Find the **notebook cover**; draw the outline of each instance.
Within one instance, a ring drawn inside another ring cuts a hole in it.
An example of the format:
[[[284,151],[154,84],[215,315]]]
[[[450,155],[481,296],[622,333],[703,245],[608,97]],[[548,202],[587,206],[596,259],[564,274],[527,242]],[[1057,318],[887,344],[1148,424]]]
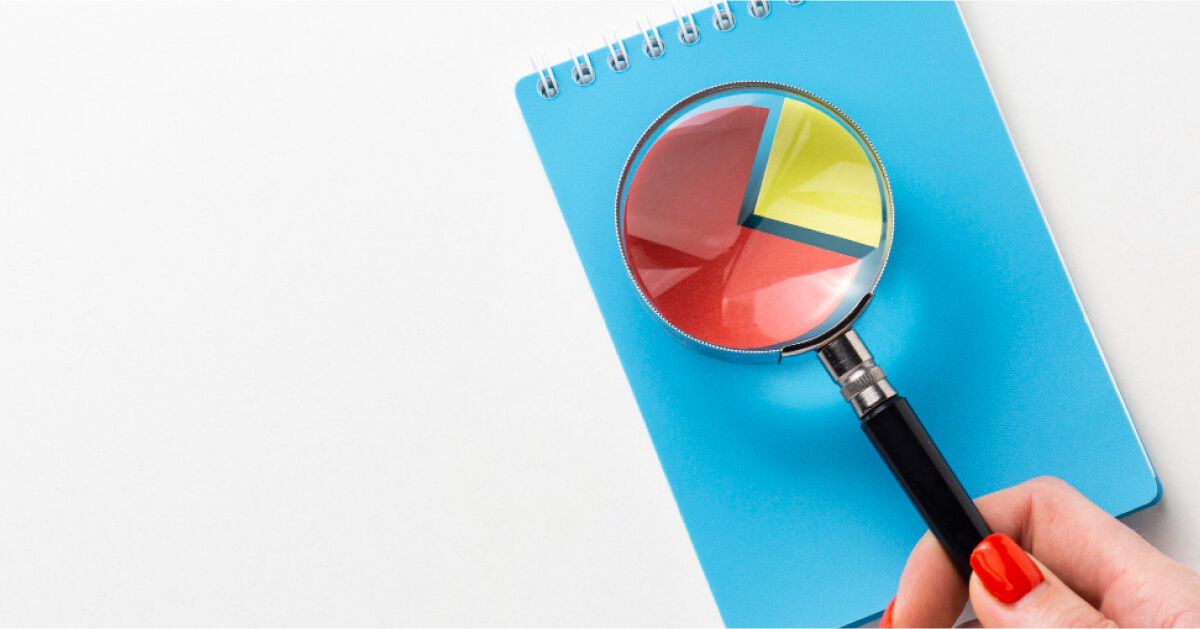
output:
[[[660,113],[692,92],[727,81],[766,80],[800,87],[834,102],[865,130],[889,171],[896,207],[893,251],[874,300],[856,327],[898,390],[909,399],[969,492],[976,497],[1040,475],[1060,475],[1112,514],[1128,513],[1156,502],[1161,489],[1090,329],[1009,137],[956,6],[948,3],[809,2],[796,6],[774,1],[769,17],[754,19],[743,4],[733,3],[736,27],[725,33],[712,27],[711,10],[695,13],[702,40],[689,48],[676,40],[674,23],[660,27],[668,51],[658,60],[643,55],[640,36],[625,39],[632,66],[620,74],[608,69],[606,49],[589,53],[598,77],[586,88],[572,83],[569,61],[552,68],[562,91],[550,101],[537,94],[534,74],[518,80],[515,93],[723,619],[730,626],[844,625],[875,617],[891,598],[908,552],[925,527],[814,355],[798,356],[777,365],[733,364],[702,355],[680,344],[644,308],[622,265],[614,228],[614,196],[621,168],[639,136]]]

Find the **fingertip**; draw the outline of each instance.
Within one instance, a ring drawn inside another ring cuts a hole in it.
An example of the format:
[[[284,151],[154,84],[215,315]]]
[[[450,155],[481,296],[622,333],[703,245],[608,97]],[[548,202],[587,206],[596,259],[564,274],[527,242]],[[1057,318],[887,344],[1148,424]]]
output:
[[[883,629],[888,629],[893,627],[893,610],[897,599],[893,597],[887,606],[880,620],[879,627]]]
[[[980,594],[988,594],[986,588],[984,588],[977,574],[973,570],[967,581],[968,597],[970,602],[978,617],[979,613],[978,604],[975,602],[980,599]]]
[[[981,541],[971,554],[970,561],[974,578],[978,579],[990,595],[1005,604],[1012,604],[1018,601],[1040,584],[1045,581],[1044,575],[1032,558],[1010,537],[1003,533],[994,533]]]
[[[976,573],[972,572],[968,580],[968,592],[970,603],[977,618],[984,626],[1001,626],[1001,619],[1005,616],[1007,607],[994,598],[988,591]]]
[[[892,627],[912,627],[951,626],[961,613],[967,598],[967,591],[956,569],[934,536],[927,532],[914,547],[907,562],[899,583],[889,619]]]
[[[1114,623],[1082,598],[1035,559],[1026,554],[1043,577],[1020,597],[1010,602],[997,597],[988,582],[988,577],[974,571],[969,579],[968,588],[973,609],[983,626],[1058,627],[1116,627]]]

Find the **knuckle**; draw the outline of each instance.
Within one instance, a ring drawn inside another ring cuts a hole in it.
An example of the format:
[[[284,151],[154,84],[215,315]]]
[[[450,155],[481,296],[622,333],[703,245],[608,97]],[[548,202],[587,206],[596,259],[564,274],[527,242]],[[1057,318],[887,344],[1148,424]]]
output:
[[[1046,475],[1033,478],[1025,483],[1029,488],[1037,492],[1054,493],[1070,492],[1075,490],[1066,481],[1058,477]]]
[[[1163,620],[1162,627],[1200,627],[1200,609],[1184,609],[1169,615]]]
[[[1113,628],[1117,627],[1116,623],[1093,609],[1080,606],[1072,606],[1071,608],[1059,610],[1055,613],[1049,614],[1044,625],[1050,627],[1095,628]]]
[[[1043,476],[1028,481],[1029,499],[1031,503],[1031,510],[1041,516],[1035,519],[1042,520],[1043,525],[1051,525],[1059,516],[1064,506],[1076,503],[1081,497],[1077,490],[1065,481],[1059,478],[1050,476]]]

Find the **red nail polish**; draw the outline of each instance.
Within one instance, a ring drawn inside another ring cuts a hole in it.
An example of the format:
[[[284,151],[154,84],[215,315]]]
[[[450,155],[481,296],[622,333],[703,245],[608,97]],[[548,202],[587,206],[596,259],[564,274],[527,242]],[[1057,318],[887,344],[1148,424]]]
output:
[[[888,629],[892,627],[892,615],[895,602],[895,598],[893,598],[886,608],[881,618],[879,625],[880,629]]]
[[[1043,574],[1033,561],[1018,544],[1005,534],[997,533],[987,537],[976,546],[970,558],[970,564],[984,586],[993,597],[1005,604],[1014,604],[1045,580]]]

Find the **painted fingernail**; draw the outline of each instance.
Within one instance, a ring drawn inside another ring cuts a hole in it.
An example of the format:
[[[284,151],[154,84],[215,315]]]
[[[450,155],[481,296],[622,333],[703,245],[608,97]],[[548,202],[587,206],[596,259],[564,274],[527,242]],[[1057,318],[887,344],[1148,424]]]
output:
[[[976,546],[970,558],[970,564],[984,586],[993,597],[1005,604],[1014,604],[1045,580],[1043,574],[1033,561],[1014,540],[1002,533],[996,533],[987,537]]]
[[[879,625],[880,629],[887,629],[892,627],[892,615],[895,602],[895,598],[893,598],[886,608],[881,618]]]

